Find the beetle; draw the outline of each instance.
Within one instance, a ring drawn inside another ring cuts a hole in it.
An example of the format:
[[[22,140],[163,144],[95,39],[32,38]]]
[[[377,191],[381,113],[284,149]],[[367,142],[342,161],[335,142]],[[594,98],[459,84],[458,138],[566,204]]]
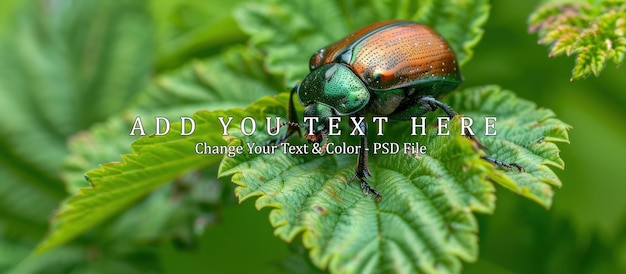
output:
[[[279,144],[306,126],[299,124],[293,101],[294,93],[304,107],[303,117],[318,117],[312,127],[315,132],[306,132],[305,137],[311,142],[327,144],[327,133],[329,126],[329,117],[343,116],[360,117],[364,115],[386,116],[393,120],[409,120],[415,116],[420,116],[440,108],[451,118],[457,115],[454,110],[438,99],[448,94],[459,86],[463,81],[455,54],[445,39],[433,29],[425,25],[410,21],[394,20],[380,22],[367,26],[340,40],[317,51],[309,60],[310,73],[291,90],[288,109],[288,121],[279,126],[288,125],[287,133],[272,142]],[[358,179],[365,195],[374,194],[377,200],[381,198],[380,194],[365,181],[371,174],[368,168],[367,139],[366,134],[360,137],[360,145],[355,173],[351,180]],[[487,161],[507,169],[515,166],[520,172],[524,168],[515,163],[507,164],[490,157],[482,157]],[[362,133],[367,131],[367,124],[364,119],[358,124]],[[465,134],[480,147],[484,148],[473,135]]]

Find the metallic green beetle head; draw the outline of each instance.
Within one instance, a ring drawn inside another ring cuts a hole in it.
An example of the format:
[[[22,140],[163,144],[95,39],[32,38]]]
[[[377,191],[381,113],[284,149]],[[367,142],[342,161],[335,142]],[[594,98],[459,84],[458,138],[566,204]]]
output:
[[[314,70],[308,75],[304,79],[297,87],[297,92],[300,102],[305,106],[304,117],[318,117],[318,122],[313,125],[314,135],[307,134],[307,139],[314,142],[319,142],[325,139],[325,133],[328,128],[328,118],[332,116],[344,116],[353,114],[364,108],[370,100],[370,94],[366,86],[361,80],[349,67],[344,64],[336,63],[330,63],[322,66]]]

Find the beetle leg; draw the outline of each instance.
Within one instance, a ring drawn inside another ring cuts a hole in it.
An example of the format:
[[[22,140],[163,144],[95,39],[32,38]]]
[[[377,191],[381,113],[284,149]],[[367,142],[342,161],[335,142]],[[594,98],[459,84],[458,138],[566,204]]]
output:
[[[320,154],[320,155],[324,155],[327,149],[328,143],[328,139],[326,135],[325,131],[321,131],[320,133],[323,144],[322,143],[322,148]]]
[[[519,171],[517,172],[521,172],[525,171],[524,167],[516,163],[505,163],[494,158],[489,156],[480,157],[496,166],[498,166],[506,170],[510,170],[514,167]]]
[[[440,101],[434,98],[429,96],[418,98],[418,102],[421,102],[431,107],[431,110],[434,111],[438,107],[442,109],[451,119],[457,115],[457,112],[452,109],[451,107]],[[519,164],[515,163],[506,163],[489,156],[485,156],[481,158],[492,164],[506,170],[510,170],[514,167],[520,172],[525,171],[524,167]],[[484,150],[488,150],[488,148],[479,142],[475,135],[470,134],[469,130],[465,130],[465,136],[474,142],[479,148]]]
[[[354,181],[355,177],[359,179],[361,188],[365,195],[374,194],[375,200],[380,200],[381,196],[379,192],[372,188],[365,180],[367,177],[371,176],[371,172],[369,171],[368,164],[367,135],[367,124],[364,120],[358,125],[364,134],[361,136],[359,152],[357,160],[357,164],[354,176],[350,180],[350,182]]]
[[[287,139],[296,132],[300,133],[299,128],[303,127],[300,124],[290,121],[286,122],[284,122],[280,124],[276,127],[281,128],[286,125],[290,126],[289,127],[287,133],[283,135],[276,139],[270,140],[265,144],[270,145],[278,145],[285,141]],[[295,130],[292,129],[295,128]]]
[[[300,130],[303,126],[298,123],[298,119],[293,101],[293,94],[297,91],[299,84],[291,90],[289,101],[288,110],[288,122],[284,122],[277,126],[278,128],[282,128],[283,126],[288,125],[288,129],[286,133],[277,139],[268,141],[266,145],[272,145],[270,144],[276,145],[280,144],[290,137],[292,135],[297,132],[301,138],[301,132]]]
[[[441,108],[448,116],[451,119],[455,117],[458,113],[446,104],[434,98],[429,96],[425,96],[418,99],[418,101],[426,104],[430,107],[432,112],[438,108]],[[483,149],[488,150],[488,148],[481,144],[475,136],[476,135],[472,135],[466,128],[465,136],[473,141],[479,148]]]

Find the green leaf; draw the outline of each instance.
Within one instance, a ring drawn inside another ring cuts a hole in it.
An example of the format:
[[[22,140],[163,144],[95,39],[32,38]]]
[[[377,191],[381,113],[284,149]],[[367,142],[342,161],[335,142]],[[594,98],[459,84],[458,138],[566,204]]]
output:
[[[140,139],[133,144],[131,154],[122,156],[123,163],[109,163],[87,173],[88,180],[92,183],[92,188],[82,188],[79,193],[68,200],[55,217],[50,234],[38,247],[36,251],[41,252],[65,242],[106,219],[152,191],[163,184],[180,176],[186,171],[197,169],[219,161],[222,155],[204,155],[195,153],[195,144],[199,142],[206,142],[214,144],[225,143],[220,133],[213,129],[222,127],[217,119],[217,115],[228,116],[227,112],[214,112],[200,111],[192,117],[196,123],[195,136],[185,138],[181,137],[180,123],[173,123],[170,134],[159,136],[148,136]]]
[[[551,200],[551,185],[560,186],[558,179],[546,165],[562,167],[563,163],[553,142],[566,142],[568,126],[554,118],[552,111],[538,109],[531,103],[517,98],[511,92],[492,86],[458,92],[450,99],[452,107],[478,121],[484,116],[498,116],[497,136],[480,136],[480,140],[489,148],[489,155],[506,162],[518,162],[526,168],[526,172],[500,171],[482,159],[483,153],[476,150],[468,139],[459,135],[460,129],[458,119],[453,120],[450,130],[455,133],[445,136],[436,136],[436,130],[429,130],[428,136],[411,136],[408,122],[399,122],[386,128],[383,137],[370,134],[370,144],[379,142],[418,143],[427,147],[427,154],[418,156],[402,153],[373,155],[371,145],[369,167],[373,174],[367,181],[383,195],[381,203],[364,195],[357,183],[350,183],[356,162],[356,153],[319,156],[314,154],[296,155],[280,152],[263,154],[247,152],[232,158],[225,157],[220,166],[220,176],[233,175],[232,181],[238,185],[235,192],[240,201],[255,197],[257,209],[271,207],[270,222],[275,228],[275,234],[288,242],[300,234],[314,264],[332,272],[460,272],[461,260],[470,262],[475,260],[478,252],[476,233],[478,229],[473,212],[491,213],[494,209],[494,181],[538,202],[547,207]],[[245,114],[259,120],[269,115],[284,116],[288,97],[284,94],[276,98],[263,98],[248,108]],[[260,145],[271,139],[260,125],[256,135],[243,136],[234,129],[232,133],[241,137],[230,141],[229,145],[247,147],[252,144]],[[348,137],[330,139],[333,144],[356,143]],[[303,145],[292,138],[293,145]],[[476,134],[485,129],[476,127]],[[430,123],[436,118],[430,115]]]
[[[430,0],[382,2],[373,0],[364,1],[338,1],[332,0],[311,2],[303,0],[291,1],[272,0],[265,3],[249,3],[236,10],[235,17],[243,31],[251,36],[251,43],[266,53],[266,67],[272,74],[284,75],[286,86],[292,86],[308,72],[308,60],[312,54],[322,47],[339,40],[360,28],[375,22],[392,19],[406,19],[424,23],[439,31],[450,43],[455,52],[460,63],[465,64],[471,57],[473,48],[482,36],[482,27],[488,16],[489,7],[486,0],[463,1],[459,0],[434,1]]]
[[[577,54],[571,80],[580,79],[592,74],[597,77],[604,68],[607,61],[611,61],[618,66],[622,63],[626,49],[626,3],[622,1],[608,0],[590,1],[586,3],[567,3],[563,4],[547,3],[539,7],[529,18],[529,31],[539,35],[539,43],[550,45],[549,57],[558,56],[564,53],[568,55]]]
[[[138,95],[131,108],[119,115],[113,116],[104,123],[96,124],[87,132],[82,132],[72,137],[69,142],[70,153],[64,164],[63,175],[69,193],[76,193],[79,187],[88,187],[88,183],[84,178],[84,171],[96,168],[100,164],[119,160],[119,155],[129,153],[131,143],[137,138],[129,135],[136,117],[140,117],[147,134],[154,134],[156,116],[166,117],[172,121],[180,121],[180,116],[186,116],[200,109],[212,110],[246,106],[254,100],[265,95],[274,94],[280,89],[274,80],[263,73],[261,55],[257,52],[239,47],[234,47],[216,57],[200,61],[196,60],[176,70],[156,76],[145,91]]]
[[[41,24],[41,29],[46,35],[30,34],[33,30],[23,30],[25,40],[30,35],[33,41],[24,41],[34,45],[22,47],[21,53],[26,68],[35,71],[37,78],[28,81],[35,102],[40,106],[42,116],[47,118],[53,127],[59,132],[67,136],[103,120],[128,106],[131,98],[146,86],[152,59],[153,30],[146,3],[129,0],[122,0],[115,3],[103,1],[65,1],[54,6],[48,14],[44,9],[39,10],[41,19],[40,23],[23,21],[23,25],[34,24]]]
[[[159,1],[150,1],[150,6],[156,27],[156,41],[154,45],[157,51],[156,66],[159,71],[179,67],[192,60],[214,54],[236,43],[244,43],[247,37],[242,31],[237,28],[232,15],[232,9],[242,1],[216,1],[207,6],[206,2],[191,0],[163,0]]]
[[[200,112],[192,117],[196,123],[196,130],[192,136],[180,136],[180,122],[172,124],[170,133],[164,136],[152,136],[139,139],[132,146],[131,154],[122,156],[123,163],[112,163],[87,173],[92,188],[77,188],[88,186],[80,179],[84,170],[94,167],[97,163],[115,161],[120,153],[124,153],[124,146],[131,142],[133,137],[129,136],[135,117],[141,117],[149,134],[148,127],[154,128],[154,116],[166,116],[174,121],[199,108],[215,109],[242,106],[261,96],[277,92],[272,80],[263,73],[260,56],[253,51],[235,47],[217,57],[192,63],[168,74],[157,77],[150,89],[138,96],[135,108],[121,117],[114,117],[107,123],[94,127],[91,132],[78,135],[72,141],[73,155],[67,159],[64,175],[70,183],[67,188],[76,195],[66,201],[61,210],[53,220],[50,235],[40,244],[39,251],[43,251],[72,239],[86,230],[93,227],[122,210],[127,208],[159,186],[172,181],[187,172],[218,162],[222,155],[203,156],[195,154],[195,146],[185,146],[190,142],[225,143],[221,135],[221,125],[215,117],[216,113]]]
[[[354,170],[355,155],[297,156],[278,154],[258,155],[246,153],[222,160],[221,175],[235,174],[235,182],[242,185],[236,192],[240,198],[258,196],[257,206],[279,207],[269,216],[280,238],[291,240],[302,232],[303,241],[316,265],[339,272],[377,270],[383,272],[400,271],[459,272],[463,261],[474,261],[477,256],[477,225],[473,213],[494,211],[495,190],[492,181],[498,182],[547,206],[551,199],[545,192],[546,182],[558,185],[543,165],[552,162],[559,163],[558,153],[540,145],[527,147],[530,138],[545,135],[542,143],[568,138],[557,130],[548,130],[540,124],[548,119],[545,115],[521,117],[512,112],[511,124],[535,133],[526,135],[504,130],[505,137],[483,142],[490,147],[489,155],[502,159],[517,161],[529,167],[529,175],[517,178],[519,174],[499,171],[480,158],[483,154],[467,139],[458,135],[436,136],[429,130],[429,136],[406,136],[406,124],[389,125],[387,135],[370,140],[417,143],[428,146],[427,155],[372,155],[370,165],[373,175],[369,182],[383,193],[383,201],[379,203],[363,195],[357,184],[347,184]],[[284,5],[250,4],[237,13],[237,18],[246,32],[252,35],[252,45],[260,48],[265,56],[255,52],[249,55],[232,55],[229,63],[211,60],[190,63],[174,75],[157,76],[152,86],[133,101],[123,102],[133,107],[122,118],[114,117],[111,127],[104,127],[72,149],[87,151],[89,140],[107,140],[107,129],[121,129],[137,115],[146,116],[156,113],[170,117],[201,108],[229,108],[281,89],[306,75],[308,54],[366,24],[390,18],[406,18],[428,22],[450,40],[462,63],[469,59],[472,48],[481,36],[480,27],[486,18],[488,7],[485,1],[459,1],[446,2],[424,1],[397,1],[391,4],[371,0],[371,6],[354,2],[330,1],[321,3],[291,2]],[[123,163],[108,164],[88,173],[93,188],[83,189],[63,205],[53,222],[49,237],[37,248],[40,252],[66,242],[131,205],[158,187],[191,171],[217,162],[223,155],[195,155],[195,144],[225,145],[217,116],[233,116],[234,136],[243,117],[250,116],[257,118],[258,130],[263,130],[264,114],[284,116],[287,96],[283,94],[276,98],[265,97],[247,109],[196,113],[196,131],[193,136],[179,136],[176,129],[181,124],[173,124],[169,135],[145,137],[134,143],[131,154],[122,156]],[[514,107],[520,100],[502,95],[504,102],[490,104],[494,109],[457,108],[460,112],[495,113],[498,106]],[[259,134],[242,139],[228,139],[232,145],[265,142],[269,137]],[[486,88],[479,99],[496,101],[497,94],[507,94],[496,88]],[[165,63],[184,55],[188,48],[181,51],[161,52]],[[86,154],[88,161],[80,162],[81,166],[94,165],[89,160],[99,156]],[[477,90],[467,90],[460,100],[466,101]],[[452,120],[451,131],[459,132],[459,120]],[[125,228],[131,227],[133,222],[124,217]],[[185,41],[193,47],[196,37]],[[270,70],[274,76],[268,77],[265,69]],[[521,102],[535,112],[544,113]],[[333,137],[334,142],[342,141],[341,137]],[[553,125],[565,126],[556,120]],[[501,144],[502,149],[492,148]]]
[[[560,142],[569,143],[568,131],[572,127],[555,118],[554,113],[550,110],[536,107],[534,103],[516,98],[513,92],[503,91],[497,86],[487,86],[453,94],[449,100],[450,106],[457,110],[464,115],[471,117],[476,121],[480,121],[486,117],[493,117],[497,118],[496,136],[485,136],[485,123],[476,123],[475,132],[481,141],[488,149],[485,153],[505,163],[518,163],[524,167],[525,172],[495,170],[488,176],[493,180],[517,193],[526,197],[548,208],[551,204],[553,192],[551,187],[561,187],[562,183],[548,166],[564,169],[564,162],[559,155],[559,150],[555,143]]]
[[[40,238],[44,233],[34,233],[44,230],[50,216],[66,194],[58,174],[62,167],[62,160],[68,153],[66,138],[124,107],[134,91],[142,89],[147,75],[150,56],[151,33],[149,28],[144,28],[149,21],[142,4],[134,1],[120,1],[114,5],[103,2],[85,1],[62,1],[49,6],[35,1],[4,1],[0,30],[0,115],[12,118],[0,120],[0,175],[2,179],[0,199],[0,226],[6,226],[7,235],[16,237],[23,232],[28,235],[30,241]]]
[[[302,231],[304,245],[310,249],[312,261],[319,267],[328,268],[336,272],[362,272],[376,270],[385,272],[414,270],[425,271],[457,271],[461,268],[457,256],[471,261],[477,256],[476,223],[468,208],[472,195],[462,196],[455,193],[466,191],[452,188],[458,184],[473,184],[480,177],[486,175],[487,164],[479,159],[468,140],[457,135],[446,138],[439,138],[429,135],[424,144],[439,147],[432,153],[447,158],[455,157],[456,161],[448,162],[432,157],[415,158],[411,155],[398,154],[373,158],[370,167],[373,174],[370,183],[381,191],[384,200],[379,204],[370,197],[364,196],[358,184],[347,184],[354,172],[354,155],[325,156],[309,155],[296,157],[286,154],[247,154],[224,159],[220,168],[220,176],[236,174],[232,179],[238,186],[235,193],[241,200],[260,195],[256,203],[257,208],[269,207],[276,208],[269,216],[278,236],[290,242]],[[282,96],[280,101],[263,100],[254,108],[274,109],[285,104],[286,96]],[[245,146],[259,140],[257,136],[244,142],[238,139],[231,141],[230,146]],[[455,165],[466,166],[467,172],[454,172],[448,168]],[[270,113],[251,112],[252,117],[261,117]],[[493,197],[480,201],[492,207]],[[402,265],[410,268],[406,269],[395,268]],[[455,191],[450,195],[446,195],[449,189]]]

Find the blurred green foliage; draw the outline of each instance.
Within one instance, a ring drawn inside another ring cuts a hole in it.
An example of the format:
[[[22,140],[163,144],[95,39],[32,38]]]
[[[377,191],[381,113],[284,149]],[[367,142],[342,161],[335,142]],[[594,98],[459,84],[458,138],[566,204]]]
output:
[[[583,78],[591,74],[598,76],[609,61],[619,67],[623,60],[626,53],[626,2],[619,0],[608,0],[598,1],[588,0],[587,2],[579,3],[547,4],[538,9],[529,17],[529,31],[539,34],[539,43],[550,45],[550,51],[549,56],[558,56],[564,54],[568,56],[576,55],[576,62],[572,74],[572,80]]]
[[[250,202],[235,207],[231,184],[210,180],[216,170],[208,170],[200,174],[188,174],[173,184],[160,188],[128,210],[66,245],[38,256],[27,257],[47,231],[49,220],[61,201],[69,195],[65,184],[74,180],[83,172],[105,162],[118,161],[130,138],[102,148],[97,140],[111,140],[107,132],[127,134],[134,115],[153,115],[165,108],[171,116],[191,114],[202,101],[202,97],[185,97],[167,88],[169,75],[184,74],[200,85],[188,65],[198,59],[206,62],[233,45],[245,45],[247,38],[233,20],[233,10],[241,1],[217,1],[169,0],[163,1],[7,0],[0,2],[0,139],[0,272],[33,273],[142,273],[151,272],[184,273],[205,272],[236,273],[302,269],[309,265],[297,244],[287,245],[272,235],[266,211],[256,212]],[[463,69],[466,87],[493,83],[515,91],[520,96],[552,110],[575,128],[569,133],[573,145],[561,146],[566,170],[558,173],[565,186],[556,192],[551,210],[547,210],[502,188],[498,188],[498,199],[494,215],[480,216],[480,254],[477,263],[465,265],[464,271],[473,273],[542,272],[626,273],[626,169],[622,167],[622,159],[626,153],[626,99],[624,70],[608,67],[600,77],[573,82],[568,81],[573,59],[563,57],[546,59],[548,49],[537,44],[536,36],[526,33],[528,15],[539,5],[538,1],[515,2],[493,1],[483,38],[475,49],[473,58]],[[255,98],[241,98],[227,106],[244,106]],[[207,188],[218,195],[200,196]]]
[[[607,67],[601,76],[573,82],[569,81],[573,59],[564,57],[546,59],[548,48],[538,45],[535,35],[525,35],[527,17],[536,7],[537,3],[523,3],[510,4],[494,1],[484,38],[477,47],[474,59],[464,69],[467,86],[494,81],[508,88],[514,88],[520,97],[527,98],[555,111],[559,117],[574,126],[570,133],[571,145],[562,147],[561,155],[566,162],[565,171],[557,172],[564,184],[563,190],[556,192],[552,209],[546,212],[521,199],[512,197],[509,193],[500,192],[495,214],[480,219],[481,255],[478,263],[467,267],[467,271],[488,269],[519,272],[561,272],[614,273],[623,272],[626,267],[626,241],[626,201],[622,197],[626,190],[626,171],[620,163],[626,152],[626,127],[621,118],[626,114],[626,92],[623,68]]]
[[[551,185],[560,188],[561,182],[546,165],[563,168],[556,142],[568,142],[567,125],[559,121],[550,110],[537,110],[533,102],[523,102],[512,93],[493,85],[458,91],[446,101],[457,111],[471,117],[496,116],[502,124],[497,137],[482,140],[485,145],[495,149],[488,154],[502,161],[518,163],[527,168],[525,172],[498,170],[480,158],[481,152],[474,150],[469,140],[461,136],[424,138],[406,135],[406,123],[395,123],[385,131],[391,138],[370,136],[369,141],[418,142],[428,148],[428,156],[416,159],[406,156],[382,155],[370,158],[369,167],[374,174],[367,182],[376,186],[385,198],[379,202],[366,198],[357,184],[344,184],[345,172],[354,172],[355,157],[348,155],[332,155],[321,157],[313,155],[237,155],[233,158],[225,157],[220,163],[219,176],[231,175],[239,201],[258,196],[256,208],[275,207],[269,216],[276,235],[289,243],[300,234],[314,265],[332,272],[361,272],[370,269],[385,272],[401,272],[405,270],[459,272],[462,267],[461,260],[474,262],[478,254],[478,226],[472,211],[490,213],[495,209],[494,181],[549,208],[553,194]],[[297,52],[310,52],[360,26],[390,18],[407,19],[423,22],[440,31],[456,50],[461,64],[470,60],[472,49],[482,37],[482,27],[488,16],[489,6],[486,0],[412,1],[383,6],[373,1],[369,4],[326,1],[314,4],[305,0],[285,2],[277,1],[244,5],[235,13],[239,26],[250,36],[251,47],[230,49],[214,58],[185,65],[175,73],[166,73],[157,80],[158,88],[141,94],[136,101],[142,106],[162,112],[169,106],[180,108],[182,98],[196,100],[195,108],[228,108],[228,103],[244,101],[288,88],[292,84],[271,86],[273,76],[284,76],[288,83],[306,76],[306,56]],[[241,144],[237,128],[242,117],[253,117],[258,121],[264,120],[264,116],[275,114],[285,117],[288,93],[282,93],[282,97],[266,96],[247,107],[245,111],[234,109],[196,112],[193,116],[197,126],[193,136],[179,136],[179,123],[175,123],[168,135],[142,138],[133,143],[130,154],[122,156],[122,162],[108,164],[85,173],[91,186],[78,191],[62,205],[52,222],[50,232],[37,248],[38,253],[65,243],[124,210],[136,200],[189,171],[217,164],[222,155],[199,155],[190,151],[196,143],[205,142],[212,145],[226,145],[216,116],[234,117],[229,144]],[[91,137],[109,136],[89,144],[108,145],[125,133],[113,130],[92,132]],[[254,135],[244,141],[248,144],[263,144],[272,138],[263,134],[262,123]],[[83,170],[78,157],[73,157],[75,171]],[[85,147],[76,146],[71,150],[80,156]],[[351,16],[329,15],[328,11],[342,12]],[[98,155],[82,153],[86,159]],[[435,120],[436,113],[429,113],[428,118]],[[475,132],[485,132],[477,124]],[[380,226],[371,226],[379,219]],[[325,24],[318,23],[323,17]]]

